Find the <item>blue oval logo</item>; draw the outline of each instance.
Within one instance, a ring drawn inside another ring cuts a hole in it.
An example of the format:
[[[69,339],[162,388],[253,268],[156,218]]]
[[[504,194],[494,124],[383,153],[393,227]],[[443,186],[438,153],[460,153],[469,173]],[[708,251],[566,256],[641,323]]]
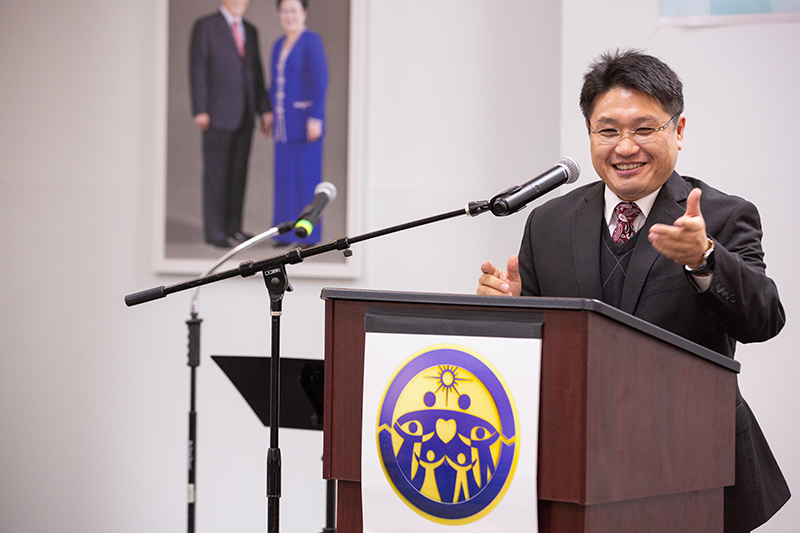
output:
[[[519,419],[511,393],[502,377],[489,361],[465,347],[453,345],[436,345],[424,349],[410,357],[396,372],[385,391],[380,404],[376,429],[378,450],[383,470],[394,490],[409,507],[419,514],[435,522],[452,525],[470,523],[488,514],[502,499],[512,480],[520,450]]]

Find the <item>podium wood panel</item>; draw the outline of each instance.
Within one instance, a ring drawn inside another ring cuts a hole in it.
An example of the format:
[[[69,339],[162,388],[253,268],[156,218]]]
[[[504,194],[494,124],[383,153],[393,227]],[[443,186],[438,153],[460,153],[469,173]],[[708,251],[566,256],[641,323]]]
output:
[[[665,343],[590,312],[551,311],[545,314],[540,415],[539,498],[587,505],[733,485],[735,419],[735,375]]]
[[[538,475],[540,531],[569,533],[644,530],[651,532],[698,531],[722,531],[722,487],[734,483],[735,389],[737,363],[722,361],[665,332],[652,335],[653,327],[597,302],[603,312],[577,308],[574,302],[561,303],[552,299],[520,299],[454,298],[458,303],[407,302],[395,295],[384,301],[382,294],[365,291],[363,298],[326,296],[325,407],[323,477],[339,480],[338,521],[340,533],[361,533],[361,437],[364,348],[365,344],[364,317],[368,309],[478,310],[487,314],[509,311],[510,300],[526,301],[514,312],[543,315]],[[676,520],[690,521],[696,526],[675,529]]]
[[[696,491],[665,495],[639,500],[630,500],[585,506],[579,504],[539,500],[539,532],[576,533],[609,533],[634,532],[697,533],[722,532],[723,494],[721,489],[710,489],[705,491]],[[351,529],[350,531],[361,531],[361,529]]]

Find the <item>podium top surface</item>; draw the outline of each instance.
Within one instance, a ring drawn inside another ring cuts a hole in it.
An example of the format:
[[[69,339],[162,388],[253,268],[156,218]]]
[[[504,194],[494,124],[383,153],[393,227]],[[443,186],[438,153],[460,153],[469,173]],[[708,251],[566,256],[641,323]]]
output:
[[[601,315],[667,343],[734,372],[739,372],[741,366],[739,362],[624,312],[598,300],[577,298],[509,297],[438,293],[425,293],[352,289],[324,288],[321,293],[322,300],[345,300],[381,303],[400,303],[491,307],[504,309],[587,311]]]

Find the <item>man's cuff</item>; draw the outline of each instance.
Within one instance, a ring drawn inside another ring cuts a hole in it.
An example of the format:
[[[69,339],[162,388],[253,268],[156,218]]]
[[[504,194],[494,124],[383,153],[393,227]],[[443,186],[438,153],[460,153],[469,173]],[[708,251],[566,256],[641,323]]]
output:
[[[707,291],[710,287],[713,279],[713,273],[705,276],[701,276],[689,275],[690,279],[693,280],[693,285],[697,291],[702,293]]]

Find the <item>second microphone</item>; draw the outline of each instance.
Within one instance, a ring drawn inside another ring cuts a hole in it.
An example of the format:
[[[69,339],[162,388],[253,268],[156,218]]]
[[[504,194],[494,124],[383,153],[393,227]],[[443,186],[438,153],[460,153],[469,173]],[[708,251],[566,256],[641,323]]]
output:
[[[328,203],[336,199],[337,195],[337,189],[331,182],[321,182],[315,187],[314,192],[315,195],[311,203],[304,207],[299,215],[294,227],[295,235],[300,238],[305,238],[310,234],[318,223],[322,212]]]

